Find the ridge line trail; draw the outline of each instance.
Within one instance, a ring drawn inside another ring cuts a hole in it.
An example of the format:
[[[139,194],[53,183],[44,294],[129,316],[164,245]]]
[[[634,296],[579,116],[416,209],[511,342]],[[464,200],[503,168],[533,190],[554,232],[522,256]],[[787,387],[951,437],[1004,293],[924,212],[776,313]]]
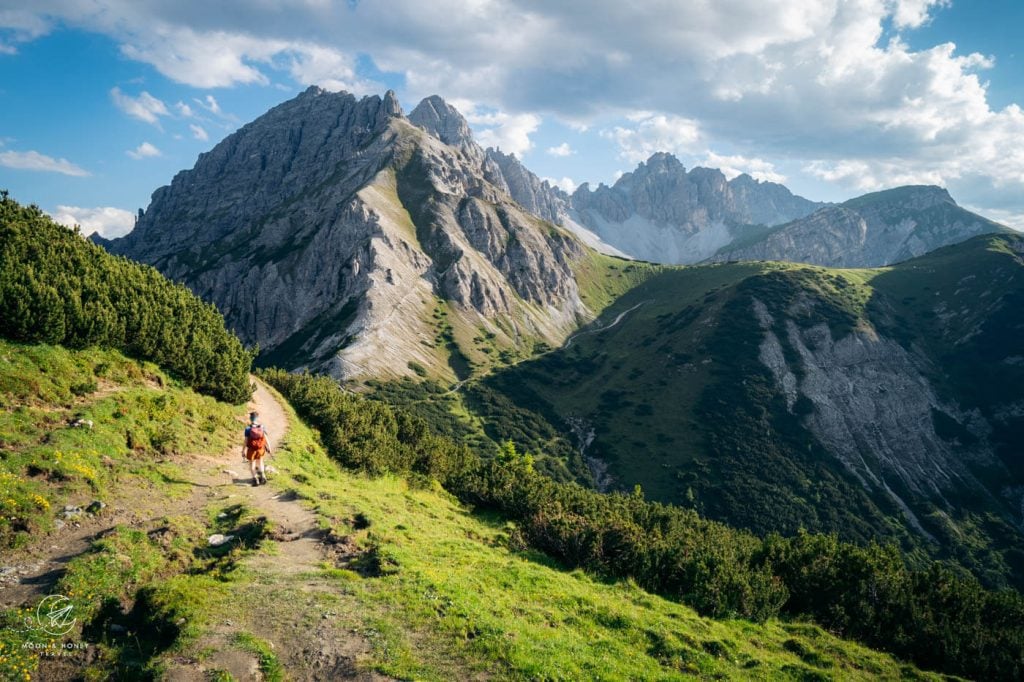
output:
[[[205,460],[210,466],[195,484],[214,488],[231,485],[231,493],[228,498],[241,497],[260,515],[265,516],[275,527],[274,537],[286,539],[287,549],[271,563],[290,572],[314,571],[323,557],[319,530],[314,513],[303,506],[294,495],[282,492],[275,479],[280,475],[276,470],[268,472],[269,485],[252,486],[248,463],[241,458],[241,426],[238,444],[216,459],[205,455],[198,459]],[[256,389],[248,405],[248,411],[256,411],[267,432],[272,452],[264,461],[274,470],[273,463],[288,432],[288,419],[282,407],[261,381],[253,379]],[[237,474],[229,483],[224,483],[227,470]]]
[[[226,453],[177,455],[170,459],[181,468],[179,483],[193,487],[191,493],[182,497],[147,497],[139,491],[120,490],[107,499],[108,510],[97,517],[82,516],[77,526],[70,523],[14,556],[15,579],[0,580],[0,606],[18,606],[48,593],[63,574],[68,562],[89,551],[94,541],[118,526],[144,527],[163,517],[187,515],[206,523],[204,510],[221,489],[230,488],[232,496],[240,495],[260,513],[267,516],[285,533],[307,533],[318,530],[314,514],[292,498],[286,500],[272,485],[251,488],[248,463],[241,459],[242,426],[240,421],[238,441]],[[256,388],[248,409],[255,409],[268,430],[274,454],[268,461],[272,461],[288,430],[288,422],[284,410],[262,383],[253,378]],[[297,570],[314,570],[322,557],[317,540],[312,535],[292,542],[285,565]],[[230,480],[224,475],[227,469],[239,475]]]

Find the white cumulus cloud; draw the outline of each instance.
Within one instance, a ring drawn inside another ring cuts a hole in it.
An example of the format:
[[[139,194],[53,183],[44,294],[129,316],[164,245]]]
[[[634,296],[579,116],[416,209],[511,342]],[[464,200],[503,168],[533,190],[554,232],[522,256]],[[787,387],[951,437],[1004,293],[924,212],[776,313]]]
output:
[[[10,150],[0,152],[0,166],[14,169],[49,172],[54,172],[70,176],[81,177],[89,177],[90,173],[79,166],[63,158],[56,159],[33,150],[23,152]]]
[[[50,29],[49,22],[43,17],[26,8],[0,9],[0,50],[0,54],[14,55],[18,52],[17,44],[28,42],[46,34]]]
[[[520,157],[534,147],[530,137],[541,124],[540,116],[533,114],[511,114],[501,111],[485,111],[470,101],[459,100],[452,103],[473,126],[476,140],[484,147],[492,147]]]
[[[214,115],[221,116],[223,113],[218,102],[214,96],[207,94],[204,99],[194,98],[194,101],[200,106]]]
[[[205,129],[198,125],[194,124],[190,124],[190,129],[194,138],[201,141],[207,141],[209,138],[208,134]]]
[[[562,142],[560,145],[550,147],[546,150],[549,155],[557,157],[566,157],[576,153],[567,142]]]
[[[934,8],[950,5],[950,0],[894,0],[893,5],[893,20],[895,25],[900,28],[918,28],[929,20],[931,12]]]
[[[65,205],[58,205],[56,210],[50,214],[55,221],[70,227],[77,225],[81,227],[83,234],[88,235],[95,232],[108,239],[122,236],[130,231],[134,226],[135,214],[130,211],[114,207],[94,207],[90,208]]]
[[[699,125],[696,121],[682,117],[644,112],[630,116],[631,126],[617,126],[601,132],[602,136],[612,140],[618,145],[621,159],[637,164],[657,152],[669,152],[679,155],[688,155],[694,152],[702,141],[702,137]]]
[[[578,185],[571,177],[563,177],[560,179],[545,177],[541,179],[552,186],[557,187],[569,194],[572,194],[577,189]]]
[[[360,78],[356,72],[356,60],[350,55],[336,49],[309,44],[295,45],[288,53],[289,71],[295,81],[303,85],[316,85],[331,91],[347,91],[357,95],[364,95],[378,92],[384,88],[380,84]]]
[[[757,158],[750,158],[740,155],[721,155],[709,150],[699,163],[706,167],[719,168],[729,180],[745,173],[757,180],[766,182],[783,183],[787,180],[786,176],[776,170],[774,164],[763,159]]]
[[[226,87],[239,84],[269,83],[257,64],[265,63],[288,46],[285,42],[224,30],[198,31],[189,26],[161,24],[152,29],[135,32],[121,46],[122,53],[128,58],[150,64],[162,74],[175,81],[199,88]]]
[[[159,127],[159,116],[169,116],[170,113],[163,101],[144,91],[137,97],[132,97],[122,92],[119,87],[113,87],[110,92],[111,97],[115,105],[122,111],[130,116]]]
[[[0,0],[0,22],[26,40],[62,25],[103,33],[118,42],[125,57],[148,63],[173,81],[200,88],[273,83],[284,78],[362,93],[375,86],[360,67],[366,57],[379,70],[400,76],[410,100],[433,93],[478,103],[475,127],[482,143],[521,155],[529,150],[542,117],[553,116],[579,130],[597,130],[618,145],[622,159],[635,162],[661,150],[698,160],[708,149],[725,149],[746,160],[762,159],[850,189],[881,186],[909,179],[944,182],[962,201],[1024,213],[1024,161],[1019,104],[994,106],[981,72],[1001,68],[990,55],[965,53],[951,43],[912,45],[904,38],[950,6],[949,0],[722,0],[715,2],[580,0],[541,3],[531,0],[342,2],[298,1],[284,3],[225,0],[216,12],[199,0],[170,2],[35,0],[31,3]],[[165,115],[139,101],[131,114],[153,124]],[[1014,206],[996,205],[992,188],[1015,198]],[[725,162],[729,169],[749,168],[768,177],[775,170]],[[214,115],[210,99],[198,100]]]
[[[132,158],[137,160],[147,158],[161,156],[161,151],[149,142],[143,142],[136,148],[132,150],[127,150],[126,154]]]

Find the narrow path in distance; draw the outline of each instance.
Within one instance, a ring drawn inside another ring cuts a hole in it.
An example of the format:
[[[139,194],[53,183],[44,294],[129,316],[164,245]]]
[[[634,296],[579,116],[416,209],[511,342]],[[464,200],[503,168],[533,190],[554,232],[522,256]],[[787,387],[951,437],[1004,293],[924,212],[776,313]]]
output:
[[[574,340],[581,336],[603,332],[608,330],[619,324],[628,314],[646,304],[653,302],[654,299],[643,301],[628,309],[618,314],[614,320],[609,324],[599,328],[584,330],[578,332],[569,337],[562,349],[568,349]]]

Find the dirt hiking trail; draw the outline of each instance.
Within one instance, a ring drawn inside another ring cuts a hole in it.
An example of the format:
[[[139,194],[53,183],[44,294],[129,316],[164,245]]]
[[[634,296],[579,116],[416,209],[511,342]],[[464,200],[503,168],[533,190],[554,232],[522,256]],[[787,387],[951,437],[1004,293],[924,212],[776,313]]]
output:
[[[286,485],[273,466],[289,426],[283,407],[261,382],[256,381],[256,388],[248,410],[256,411],[267,432],[272,453],[266,458],[268,485],[253,487],[248,463],[242,457],[242,427],[240,423],[238,445],[219,458],[196,457],[195,483],[208,488],[208,495],[229,504],[242,504],[269,521],[275,553],[257,553],[242,560],[243,569],[253,577],[234,588],[233,611],[212,624],[211,630],[197,643],[189,647],[190,652],[214,651],[201,660],[185,655],[174,660],[164,679],[174,682],[207,681],[215,671],[225,671],[238,680],[263,680],[258,656],[231,645],[240,632],[250,633],[267,642],[285,669],[286,680],[388,680],[383,676],[358,670],[357,661],[369,652],[369,644],[339,621],[323,602],[338,588],[316,574],[325,557],[324,533],[317,525],[315,516]]]
[[[163,679],[178,682],[205,681],[224,672],[241,681],[266,679],[259,655],[239,644],[240,637],[252,635],[267,643],[284,670],[284,680],[389,680],[385,676],[359,670],[359,661],[369,653],[370,643],[353,631],[350,619],[342,618],[329,607],[339,608],[336,586],[318,572],[328,555],[315,514],[304,506],[273,466],[288,430],[288,419],[281,404],[262,383],[253,378],[256,388],[248,408],[259,413],[259,420],[267,430],[272,454],[266,459],[268,484],[255,487],[242,452],[244,419],[239,420],[238,443],[218,456],[197,453],[172,458],[180,467],[180,484],[190,487],[189,493],[172,498],[141,491],[121,491],[110,500],[103,514],[83,517],[30,546],[0,568],[0,606],[9,607],[31,603],[49,593],[72,559],[90,549],[91,543],[120,525],[145,529],[170,516],[190,516],[206,524],[210,505],[243,506],[256,518],[265,517],[270,530],[259,546],[268,550],[250,553],[239,562],[240,580],[232,584],[231,606],[210,623],[205,634],[169,662]],[[41,679],[76,679],[82,671],[60,666],[40,670]]]

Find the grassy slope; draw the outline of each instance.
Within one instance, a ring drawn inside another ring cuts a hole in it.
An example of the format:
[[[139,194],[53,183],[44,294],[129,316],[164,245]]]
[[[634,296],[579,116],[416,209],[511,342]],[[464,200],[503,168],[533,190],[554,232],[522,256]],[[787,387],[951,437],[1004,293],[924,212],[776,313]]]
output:
[[[312,432],[290,413],[293,425],[278,467],[292,478],[292,486],[315,509],[325,527],[361,548],[338,566],[325,565],[322,576],[336,581],[340,600],[337,605],[374,644],[372,666],[398,678],[463,679],[485,673],[500,679],[682,679],[695,675],[724,678],[821,679],[915,678],[924,675],[885,656],[839,640],[813,626],[772,622],[762,626],[740,621],[717,622],[701,618],[684,606],[650,595],[628,583],[602,583],[579,571],[564,572],[541,554],[517,549],[515,528],[495,518],[471,514],[445,494],[434,490],[411,488],[405,481],[389,477],[372,479],[343,472],[324,454]]]
[[[599,448],[594,454],[615,463],[614,474],[624,482],[641,484],[652,499],[676,499],[679,486],[665,466],[698,453],[685,436],[696,428],[695,416],[685,408],[694,403],[711,376],[697,351],[706,328],[696,318],[714,317],[723,300],[716,293],[770,267],[762,263],[665,270],[627,292],[606,308],[598,320],[583,332],[609,325],[619,314],[638,306],[619,325],[604,332],[580,334],[567,349],[559,349],[497,377],[490,384],[527,405],[541,406],[551,422],[560,427],[562,417],[595,415]],[[652,353],[665,360],[651,363]]]
[[[73,351],[51,346],[28,346],[0,340],[0,547],[7,565],[38,559],[53,542],[63,542],[62,552],[96,531],[120,523],[89,552],[73,559],[52,592],[71,598],[78,627],[68,639],[91,643],[98,654],[86,677],[100,680],[116,673],[140,680],[151,656],[171,645],[214,600],[221,559],[203,553],[206,525],[188,506],[193,491],[179,461],[181,452],[222,451],[236,434],[236,408],[199,395],[177,383],[153,365],[128,359],[118,352],[93,349]],[[0,679],[20,679],[43,664],[40,677],[59,676],[76,665],[76,659],[43,658],[20,647],[26,640],[44,644],[50,641],[39,633],[23,633],[15,624],[22,622],[29,611],[0,611]],[[67,519],[65,530],[58,530],[66,503],[84,507],[96,499],[109,505],[96,515],[86,514]],[[127,634],[116,638],[105,628],[111,621],[124,625]],[[68,428],[68,419],[91,419],[94,428]],[[186,615],[189,625],[181,627],[174,622]]]
[[[773,621],[764,625],[703,619],[684,606],[649,595],[630,583],[603,583],[579,571],[565,572],[542,555],[518,548],[516,528],[493,517],[474,515],[438,490],[413,488],[397,478],[372,479],[344,472],[326,456],[315,435],[286,407],[293,426],[274,461],[281,473],[272,484],[298,493],[320,518],[322,527],[354,550],[314,571],[284,577],[259,567],[288,548],[265,539],[270,528],[228,494],[195,489],[180,482],[197,473],[178,452],[219,452],[230,444],[236,410],[182,389],[155,368],[107,351],[77,351],[0,342],[0,382],[6,435],[0,453],[4,498],[47,500],[23,520],[38,534],[50,526],[54,511],[68,501],[109,500],[112,509],[133,499],[143,520],[125,521],[72,561],[52,592],[71,599],[79,626],[65,640],[89,642],[96,656],[46,659],[21,648],[26,640],[42,646],[58,641],[14,626],[32,614],[31,608],[0,613],[0,678],[83,676],[87,679],[147,679],[184,660],[202,661],[217,679],[231,679],[210,666],[227,649],[251,653],[268,679],[282,679],[283,642],[272,649],[258,623],[261,616],[294,623],[306,633],[329,617],[339,633],[354,631],[373,645],[365,665],[403,679],[684,679],[694,675],[724,679],[823,679],[932,678],[890,658],[836,638],[811,625]],[[238,631],[217,648],[208,645],[229,612]],[[204,542],[212,532],[237,534],[242,542],[214,549]],[[93,419],[92,431],[56,426],[72,415]],[[152,438],[170,427],[177,436],[156,448]],[[138,433],[136,450],[125,447],[124,431]],[[25,476],[31,466],[51,472],[50,476]],[[25,545],[27,537],[12,535],[8,539]]]
[[[773,307],[786,305],[798,291],[810,292],[818,302],[808,324],[824,318],[841,335],[865,317],[902,343],[923,345],[943,372],[934,372],[933,381],[949,396],[990,416],[997,401],[1019,399],[1024,366],[1003,364],[1019,334],[1020,256],[1007,246],[1018,237],[981,237],[898,266],[873,270],[836,270],[794,264],[742,263],[667,270],[651,277],[609,306],[592,328],[606,326],[620,313],[643,302],[615,327],[599,333],[579,335],[572,344],[484,380],[485,386],[529,409],[563,432],[566,416],[587,417],[598,435],[589,453],[608,461],[618,486],[627,490],[640,483],[648,497],[696,507],[710,516],[759,531],[831,530],[859,540],[880,536],[900,541],[908,552],[921,552],[920,542],[903,528],[898,511],[884,500],[871,500],[774,400],[771,380],[757,359],[760,332],[749,308],[753,296]],[[993,539],[1009,547],[1006,525],[984,513],[964,516],[942,533],[954,545],[971,546],[955,557],[999,582],[1007,566],[983,557]],[[1024,434],[1024,419],[997,420],[993,438],[1010,471],[1024,472],[1017,445]],[[1020,571],[1024,557],[1010,548],[1009,568]],[[981,329],[968,343],[955,343]],[[977,382],[979,370],[988,378]]]
[[[180,494],[169,479],[164,459],[178,452],[221,449],[229,436],[233,414],[239,410],[186,390],[152,364],[132,361],[115,351],[98,350],[70,351],[56,346],[30,346],[0,340],[0,511],[0,548],[11,549],[25,544],[30,536],[53,529],[55,511],[68,502],[87,504],[95,499],[104,500],[116,485]],[[73,419],[92,420],[94,428],[71,428],[66,424]]]

